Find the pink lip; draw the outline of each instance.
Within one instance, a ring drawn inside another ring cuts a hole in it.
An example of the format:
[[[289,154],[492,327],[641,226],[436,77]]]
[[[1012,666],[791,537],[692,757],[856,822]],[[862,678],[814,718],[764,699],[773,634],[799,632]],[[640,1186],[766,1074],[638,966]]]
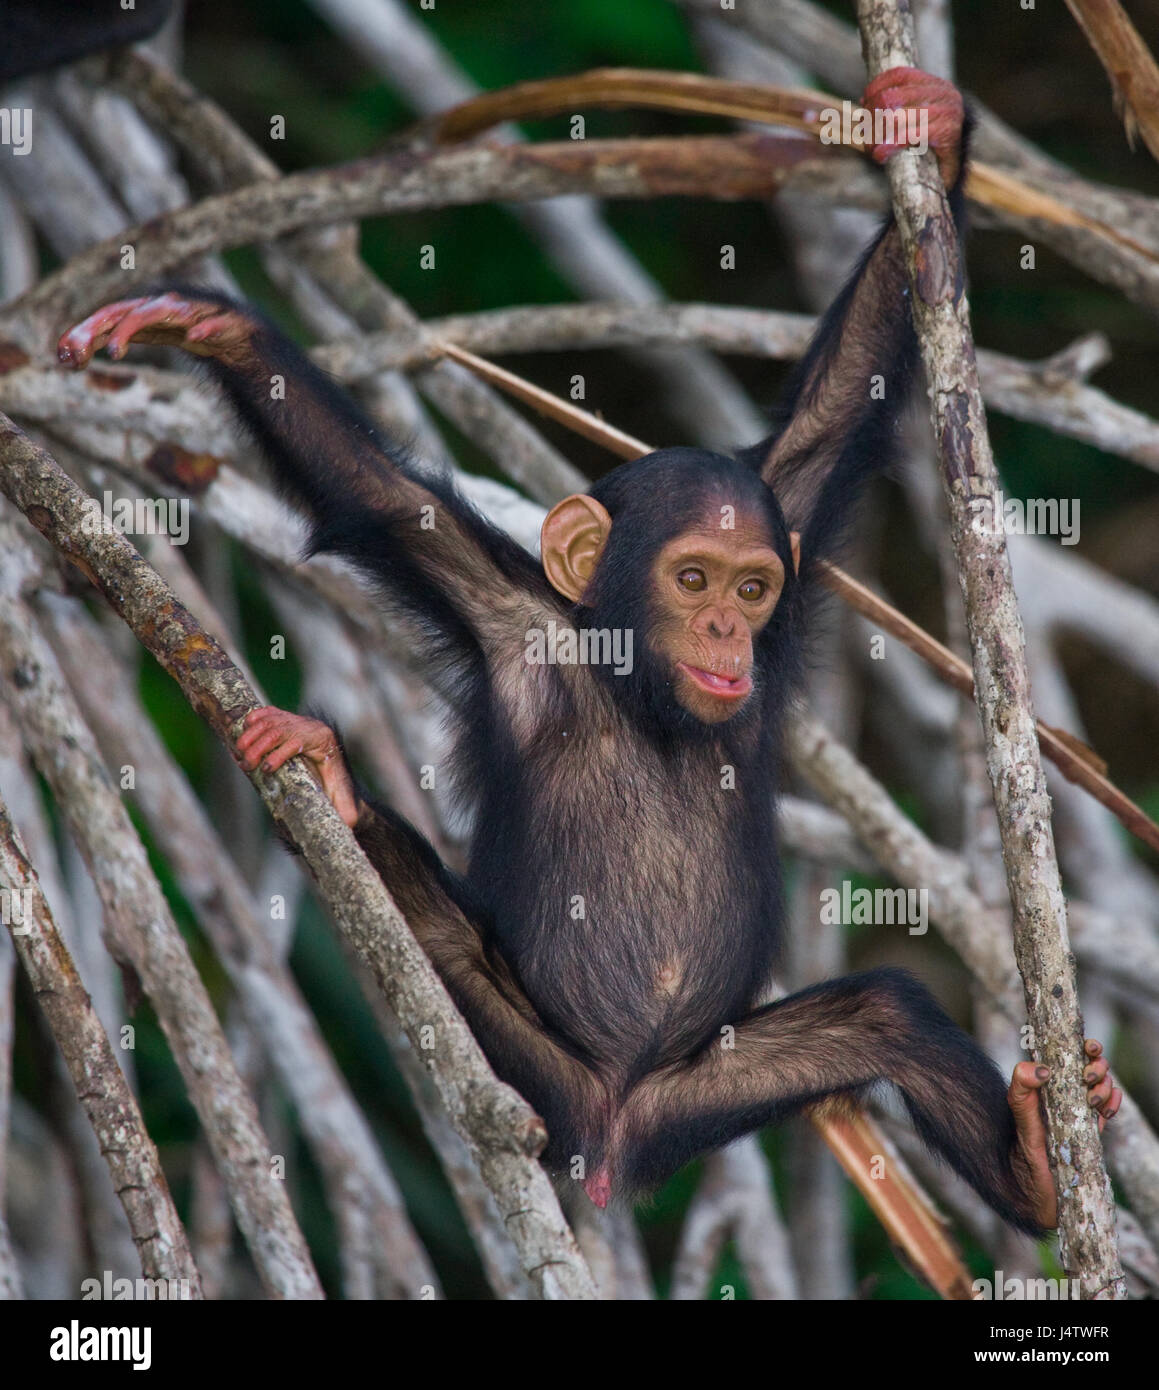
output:
[[[707,671],[680,661],[679,665],[704,690],[718,697],[726,699],[738,699],[748,695],[752,689],[752,680],[748,674],[734,678]]]

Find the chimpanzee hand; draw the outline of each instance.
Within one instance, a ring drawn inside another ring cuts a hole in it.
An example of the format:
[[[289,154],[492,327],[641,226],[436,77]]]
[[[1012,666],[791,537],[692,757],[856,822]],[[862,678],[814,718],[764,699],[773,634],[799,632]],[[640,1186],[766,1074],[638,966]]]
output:
[[[964,108],[961,95],[952,83],[918,69],[901,66],[886,70],[868,83],[862,98],[863,106],[869,110],[926,110],[928,119],[927,136],[930,148],[936,153],[943,180],[947,189],[953,188],[959,175]],[[907,123],[899,123],[896,133],[900,138],[875,145],[871,152],[875,162],[884,163],[890,155],[909,144],[915,144],[917,139],[908,139]]]
[[[154,296],[123,300],[106,305],[66,332],[58,342],[58,358],[62,363],[78,368],[85,366],[97,350],[107,345],[110,358],[122,358],[131,341],[180,347],[198,356],[213,357],[234,368],[244,366],[250,359],[249,341],[257,325],[241,311],[219,302],[189,298],[175,291]]]
[[[263,759],[265,771],[275,771],[292,757],[303,756],[334,808],[348,826],[353,827],[359,816],[359,804],[353,781],[337,739],[332,729],[322,721],[289,713],[273,707],[261,707],[250,712],[236,746],[244,768],[252,772]]]
[[[1036,1202],[1035,1217],[1043,1227],[1054,1228],[1057,1224],[1057,1198],[1047,1156],[1046,1133],[1038,1092],[1049,1078],[1050,1068],[1024,1061],[1015,1067],[1007,1098],[1015,1119],[1024,1170],[1028,1173]],[[1084,1045],[1085,1053],[1091,1060],[1084,1070],[1084,1080],[1088,1089],[1088,1102],[1098,1113],[1098,1129],[1102,1133],[1106,1122],[1116,1114],[1122,1101],[1122,1091],[1114,1085],[1107,1060],[1102,1055],[1102,1044],[1089,1038]]]

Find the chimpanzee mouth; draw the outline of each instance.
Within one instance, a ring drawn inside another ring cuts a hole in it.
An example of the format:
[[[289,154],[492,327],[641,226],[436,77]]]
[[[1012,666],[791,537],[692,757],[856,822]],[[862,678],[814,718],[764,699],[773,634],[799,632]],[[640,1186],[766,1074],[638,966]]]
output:
[[[687,673],[700,688],[716,696],[728,699],[739,698],[749,695],[753,687],[751,676],[747,674],[732,677],[699,668],[680,661],[679,666]]]

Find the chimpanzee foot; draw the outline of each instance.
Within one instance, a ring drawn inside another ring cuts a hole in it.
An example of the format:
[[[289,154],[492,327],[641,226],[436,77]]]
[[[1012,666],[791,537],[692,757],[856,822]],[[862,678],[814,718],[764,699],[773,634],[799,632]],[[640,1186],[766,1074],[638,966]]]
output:
[[[1045,1228],[1054,1228],[1057,1224],[1057,1199],[1047,1154],[1046,1131],[1038,1092],[1051,1075],[1049,1067],[1031,1062],[1022,1062],[1015,1067],[1008,1095],[1018,1134],[1021,1164],[1034,1200],[1034,1218]],[[1089,1104],[1098,1112],[1099,1133],[1103,1131],[1106,1122],[1116,1114],[1122,1101],[1122,1091],[1114,1085],[1107,1060],[1102,1056],[1102,1044],[1089,1038],[1083,1045],[1089,1061],[1084,1071]]]

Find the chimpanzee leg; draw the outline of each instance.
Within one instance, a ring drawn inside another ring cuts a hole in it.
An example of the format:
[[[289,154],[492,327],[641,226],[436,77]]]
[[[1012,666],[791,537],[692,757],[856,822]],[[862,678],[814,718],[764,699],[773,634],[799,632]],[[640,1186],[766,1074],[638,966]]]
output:
[[[566,1166],[574,1156],[601,1150],[610,1108],[608,1093],[596,1075],[548,1031],[502,958],[486,949],[484,935],[469,905],[461,901],[462,888],[429,844],[409,823],[382,804],[363,796],[364,808],[353,830],[365,853],[381,876],[418,941],[431,960],[497,1074],[516,1088],[545,1121],[550,1138],[544,1158],[554,1167]]]
[[[630,1093],[618,1118],[613,1143],[611,1179],[647,1187],[693,1157],[831,1095],[854,1092],[881,1080],[898,1086],[921,1137],[1013,1225],[1038,1234],[1025,1177],[1015,1165],[1017,1137],[1002,1075],[978,1045],[946,1015],[927,990],[906,972],[889,967],[821,984],[749,1014],[693,1058],[656,1070]]]

